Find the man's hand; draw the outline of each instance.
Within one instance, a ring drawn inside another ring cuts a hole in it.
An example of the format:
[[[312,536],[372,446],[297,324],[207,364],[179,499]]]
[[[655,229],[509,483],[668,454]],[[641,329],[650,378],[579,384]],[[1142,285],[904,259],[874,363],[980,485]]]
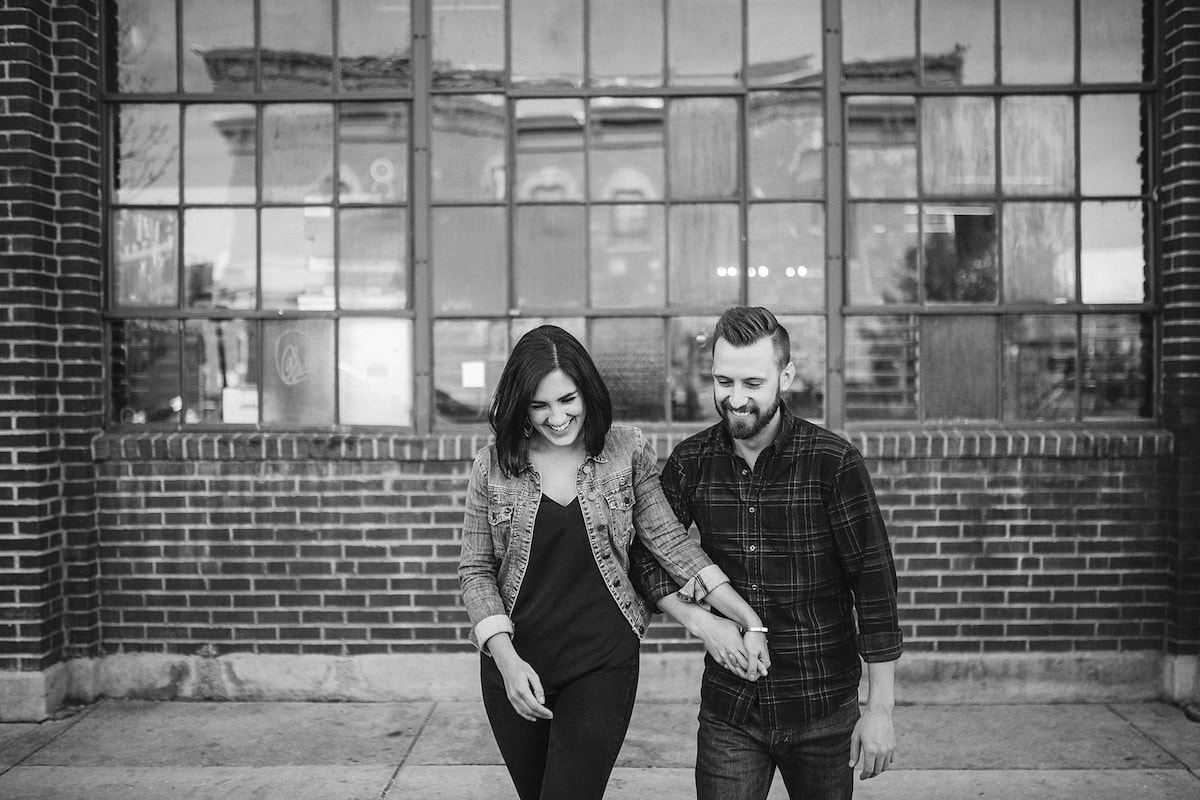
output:
[[[870,706],[868,703],[852,734],[849,766],[853,769],[861,764],[860,781],[879,775],[891,766],[895,749],[895,736],[890,710]]]

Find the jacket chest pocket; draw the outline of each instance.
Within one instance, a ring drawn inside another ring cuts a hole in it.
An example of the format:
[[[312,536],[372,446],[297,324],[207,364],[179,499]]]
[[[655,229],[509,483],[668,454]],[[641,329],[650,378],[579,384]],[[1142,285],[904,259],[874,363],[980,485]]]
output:
[[[611,488],[605,488],[603,494],[608,517],[610,536],[614,544],[623,549],[629,547],[634,531],[633,517],[634,507],[634,494],[628,482]]]
[[[493,551],[498,561],[502,560],[508,548],[508,544],[511,538],[514,508],[513,503],[494,502],[488,506],[488,521],[493,543]]]

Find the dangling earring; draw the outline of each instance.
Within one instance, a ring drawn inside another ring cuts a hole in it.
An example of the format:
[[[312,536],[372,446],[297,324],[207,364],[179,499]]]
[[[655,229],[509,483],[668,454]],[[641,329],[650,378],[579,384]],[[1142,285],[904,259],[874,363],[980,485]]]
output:
[[[531,423],[527,417],[524,423],[522,431],[525,438],[531,437],[533,430]]]

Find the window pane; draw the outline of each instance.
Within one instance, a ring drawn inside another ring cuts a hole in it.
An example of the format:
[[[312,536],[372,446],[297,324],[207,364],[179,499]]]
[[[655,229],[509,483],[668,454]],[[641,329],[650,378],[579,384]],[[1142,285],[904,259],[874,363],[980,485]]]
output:
[[[670,83],[674,85],[694,84],[713,85],[728,85],[738,81],[742,64],[741,41],[742,34],[741,0],[668,0],[668,67]]]
[[[514,346],[524,334],[544,324],[554,325],[564,329],[573,336],[587,348],[587,339],[586,320],[582,317],[521,317],[511,320],[509,327],[509,337]]]
[[[1083,316],[1082,347],[1083,369],[1082,399],[1084,419],[1109,418],[1148,418],[1152,416],[1153,365],[1152,360],[1154,335],[1152,318],[1148,316],[1123,315],[1119,316]]]
[[[263,91],[300,92],[331,89],[332,85],[332,0],[261,0],[262,86]]]
[[[432,98],[433,115],[431,136],[432,182],[433,201],[454,200],[503,200],[505,196],[505,160],[506,117],[503,98],[495,95],[457,95]]]
[[[995,82],[995,43],[994,0],[921,0],[921,20],[924,78],[925,85],[968,85],[991,84]]]
[[[1075,220],[1074,205],[1067,203],[1008,203],[1004,209],[1004,298],[1011,302],[1069,303],[1075,301]]]
[[[346,91],[394,90],[409,88],[411,81],[411,18],[408,0],[340,0],[338,29],[340,42],[339,65],[342,89]]]
[[[1072,316],[1034,316],[1006,317],[1004,328],[1004,415],[1006,419],[1071,421],[1076,419],[1076,393],[1077,359],[1076,318]]]
[[[334,377],[333,321],[314,319],[263,321],[263,422],[270,424],[329,425],[334,423]]]
[[[849,207],[846,239],[847,255],[847,293],[851,305],[905,303],[917,302],[917,260],[918,238],[917,207],[913,204],[854,204]]]
[[[748,24],[748,51],[747,80],[754,83],[783,84],[817,83],[824,72],[822,39],[823,29],[820,0],[753,0],[747,4]]]
[[[316,206],[305,208],[268,208],[261,211],[262,306],[270,309],[295,308],[303,310],[334,310],[333,212],[329,207]]]
[[[920,331],[921,391],[925,417],[929,419],[995,419],[998,415],[997,321],[992,316],[931,316],[922,318]],[[970,377],[964,381],[964,369],[969,366]]]
[[[116,37],[116,91],[126,93],[173,92],[176,88],[176,43],[175,8],[172,0],[116,0],[116,21],[113,27]]]
[[[512,78],[514,83],[579,87],[583,82],[583,0],[512,0]]]
[[[591,326],[590,352],[611,394],[614,420],[649,421],[664,420],[667,367],[664,344],[664,323],[659,319],[620,318],[616,319],[594,319]]]
[[[434,307],[436,312],[506,312],[508,308],[507,253],[507,229],[504,209],[500,207],[487,208],[433,208],[432,213],[432,268]]]
[[[664,194],[664,160],[663,137],[664,101],[659,98],[593,98],[589,106],[591,140],[588,152],[592,199],[630,201],[663,199]]]
[[[183,82],[185,91],[200,93],[241,93],[253,91],[255,82],[254,25],[254,6],[241,0],[183,0],[182,13],[183,35]]]
[[[1074,76],[1074,0],[1001,0],[1001,67],[1002,81],[1007,84],[1027,84],[1072,83]]]
[[[150,306],[175,307],[178,296],[178,223],[175,211],[122,210],[115,212],[113,220],[114,278],[113,297],[116,306]]]
[[[529,99],[516,101],[516,196],[518,200],[558,202],[565,200],[582,200],[584,196],[584,108],[582,99]]]
[[[873,83],[916,83],[915,66],[915,0],[844,0],[842,4],[843,58],[845,81],[850,84]]]
[[[714,316],[699,317],[676,317],[669,320],[671,417],[672,421],[699,421],[714,422],[720,419],[715,407],[711,372],[713,343],[712,336],[718,318]]]
[[[824,316],[779,316],[779,322],[788,330],[791,340],[791,353],[796,375],[790,387],[784,393],[784,399],[790,410],[798,416],[811,420],[824,418],[825,380],[826,327]]]
[[[342,203],[404,203],[408,198],[407,175],[408,151],[408,106],[402,103],[347,103],[339,106],[339,150],[340,166],[339,196]]]
[[[1141,144],[1142,109],[1138,95],[1086,95],[1081,98],[1080,112],[1081,190],[1086,195],[1140,195],[1145,185],[1143,165],[1145,161]]]
[[[848,419],[889,420],[915,420],[917,415],[917,330],[914,316],[892,317],[851,317],[846,319],[845,363],[846,374],[845,391],[846,415]]]
[[[1145,272],[1146,262],[1144,209],[1142,203],[1135,201],[1118,202],[1084,202],[1081,206],[1081,279],[1082,299],[1083,303],[1138,303],[1147,301],[1147,290]]]
[[[1081,25],[1081,81],[1086,82],[1137,82],[1151,77],[1144,65],[1142,48],[1143,36],[1143,4],[1129,0],[1085,0],[1082,6]]]
[[[793,92],[760,92],[751,94],[748,99],[749,133],[748,147],[751,197],[758,199],[820,198],[824,192],[823,101],[819,95]]]
[[[622,204],[616,205],[593,206],[590,210],[591,262],[590,278],[591,306],[598,308],[627,308],[665,305],[665,216],[663,206],[654,204]]]
[[[259,413],[259,391],[255,381],[259,370],[258,323],[248,320],[192,320],[184,321],[185,368],[184,373],[184,416],[187,423],[257,424]]]
[[[333,134],[333,110],[331,104],[277,104],[265,106],[263,112],[263,152],[262,181],[264,202],[298,202],[313,203],[328,202],[332,199],[334,183],[332,172]]]
[[[435,406],[438,423],[486,423],[489,403],[509,352],[505,321],[469,320],[435,321],[433,334]]]
[[[590,0],[590,82],[597,86],[657,86],[663,84],[663,7],[661,2],[647,2],[643,0]]]
[[[901,96],[860,96],[847,98],[846,110],[847,148],[846,156],[847,188],[850,196],[869,197],[915,197],[917,192],[917,144],[916,103],[914,98]]]
[[[400,208],[370,208],[356,209],[344,208],[339,211],[339,234],[338,291],[340,307],[347,309],[400,309],[408,306],[408,289],[406,233],[407,217],[405,210]]]
[[[586,304],[585,244],[586,240],[586,209],[576,206],[523,206],[516,209],[515,240],[515,277],[518,308],[547,307],[580,308]]]
[[[179,202],[180,165],[179,160],[179,111],[177,106],[160,104],[148,105],[120,105],[116,144],[118,148],[115,201],[124,204],[174,204]]]
[[[737,301],[740,294],[740,260],[738,206],[723,205],[677,205],[670,208],[669,250],[670,254],[669,285],[669,302],[674,305],[728,305]]]
[[[992,206],[957,206],[935,207],[925,207],[924,220],[924,259],[926,300],[932,302],[993,302],[997,299],[996,218]]]
[[[432,7],[431,43],[434,86],[439,88],[498,87],[503,85],[505,55],[504,51],[505,37],[504,0],[433,0]]]
[[[412,324],[410,320],[399,319],[347,318],[339,321],[338,353],[339,394],[339,416],[341,424],[407,427],[412,425],[413,396],[412,391]]]
[[[256,306],[257,260],[257,224],[254,209],[191,209],[184,210],[184,226],[185,306],[195,308],[203,307],[251,309]]]
[[[179,421],[183,403],[180,388],[180,354],[178,322],[173,320],[113,320],[111,331],[113,396],[112,401],[113,422],[122,423],[162,423]]]
[[[194,105],[185,107],[184,154],[184,200],[188,203],[253,203],[256,197],[255,181],[257,138],[257,125],[254,107],[249,104]]]
[[[749,304],[772,307],[823,309],[825,304],[825,264],[824,205],[812,203],[792,204],[754,204],[749,207],[749,261],[748,268]]]
[[[1074,109],[1071,98],[1063,96],[1018,96],[1003,98],[1001,102],[1001,141],[1003,185],[1006,192],[1018,195],[1065,194],[1072,192],[1075,184]]]
[[[738,137],[739,127],[736,100],[723,98],[691,98],[673,100],[669,108],[670,166],[671,195],[676,198],[734,198],[738,191]]]
[[[987,97],[926,97],[922,103],[922,148],[924,183],[925,190],[932,194],[974,195],[992,193],[995,189],[995,161],[994,148],[995,114],[993,100]]]

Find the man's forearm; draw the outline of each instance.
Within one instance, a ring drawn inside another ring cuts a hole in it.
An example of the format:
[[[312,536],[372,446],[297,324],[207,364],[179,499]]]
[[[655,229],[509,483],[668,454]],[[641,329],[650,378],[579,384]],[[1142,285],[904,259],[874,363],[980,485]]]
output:
[[[867,662],[868,682],[868,695],[867,706],[890,712],[893,708],[895,703],[894,689],[896,660],[876,662]]]

